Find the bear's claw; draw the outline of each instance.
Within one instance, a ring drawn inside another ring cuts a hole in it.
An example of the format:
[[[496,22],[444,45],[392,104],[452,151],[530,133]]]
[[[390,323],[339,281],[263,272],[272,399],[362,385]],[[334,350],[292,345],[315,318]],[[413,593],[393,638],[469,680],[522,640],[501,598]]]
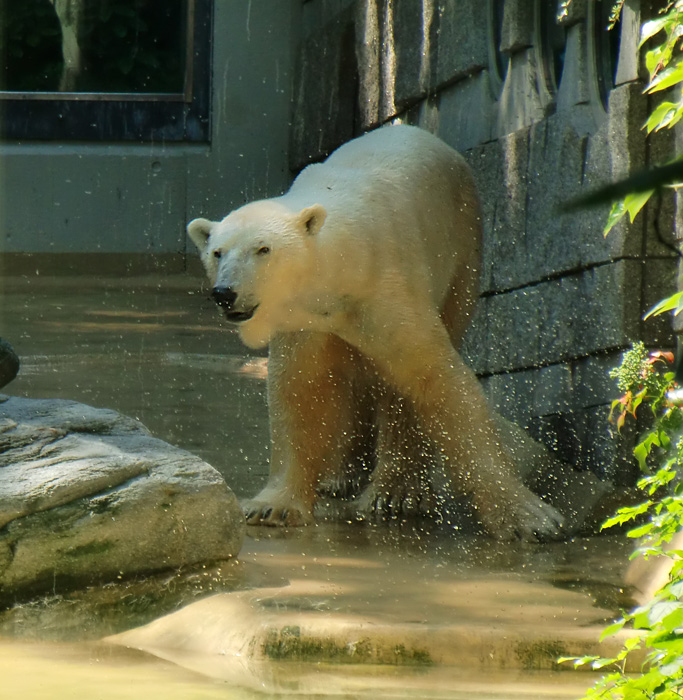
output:
[[[567,535],[563,530],[564,526],[564,517],[551,505],[543,501],[533,493],[524,489],[506,502],[497,502],[493,508],[477,507],[477,511],[486,530],[496,539],[507,541],[518,539],[530,541],[544,541],[561,539]]]
[[[281,527],[285,526],[294,527],[306,525],[312,522],[313,518],[312,513],[306,511],[305,507],[293,506],[289,498],[287,505],[280,506],[255,502],[248,502],[243,504],[243,511],[248,525],[257,525],[264,526]]]
[[[435,513],[439,507],[438,498],[431,493],[426,493],[413,490],[405,490],[398,489],[393,492],[388,490],[380,490],[371,483],[357,500],[356,511],[358,520],[391,520],[425,516]]]

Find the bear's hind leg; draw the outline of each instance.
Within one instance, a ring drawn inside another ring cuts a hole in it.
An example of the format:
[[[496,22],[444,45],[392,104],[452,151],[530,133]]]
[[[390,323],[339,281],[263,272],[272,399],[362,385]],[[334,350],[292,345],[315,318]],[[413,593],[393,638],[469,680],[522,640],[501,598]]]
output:
[[[438,500],[432,489],[431,472],[437,458],[431,440],[421,431],[411,403],[398,395],[388,386],[384,385],[379,390],[376,415],[377,425],[376,465],[368,485],[356,502],[356,511],[359,518],[375,520],[393,519],[432,514],[438,509]]]
[[[542,501],[522,483],[513,461],[500,444],[500,439],[491,419],[486,401],[476,377],[453,348],[449,335],[437,313],[430,313],[427,303],[419,305],[414,298],[398,299],[395,290],[390,300],[383,304],[376,303],[359,324],[362,332],[350,332],[347,339],[369,356],[397,392],[411,401],[423,429],[441,450],[453,488],[469,495],[486,530],[492,535],[501,539],[559,536],[562,517],[553,507]],[[388,326],[386,319],[396,315],[395,308],[401,309],[401,317]]]

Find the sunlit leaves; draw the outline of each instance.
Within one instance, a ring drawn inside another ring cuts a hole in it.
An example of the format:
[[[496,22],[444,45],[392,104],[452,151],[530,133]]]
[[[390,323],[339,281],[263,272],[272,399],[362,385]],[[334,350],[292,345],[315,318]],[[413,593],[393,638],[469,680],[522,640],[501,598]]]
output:
[[[612,372],[625,394],[613,404],[613,411],[621,411],[621,418],[634,415],[637,406],[644,404],[650,407],[655,422],[634,450],[644,474],[637,486],[650,497],[640,504],[619,509],[615,515],[604,523],[603,528],[623,526],[629,527],[627,535],[640,543],[631,557],[664,558],[670,562],[669,580],[645,604],[627,613],[604,629],[600,640],[627,634],[620,652],[614,657],[589,656],[563,659],[577,666],[589,666],[594,670],[611,669],[585,695],[586,700],[600,699],[681,700],[683,685],[683,551],[670,544],[683,529],[683,483],[677,480],[677,473],[683,466],[683,409],[667,401],[666,396],[674,385],[674,373],[667,370],[673,358],[669,352],[648,352],[643,344],[634,344],[633,348],[624,354],[621,366]],[[626,675],[626,664],[636,650],[645,656],[641,674]],[[661,304],[662,311],[678,308],[681,298]]]
[[[561,657],[558,659],[558,663],[570,662],[577,668],[582,666],[589,665],[592,669],[597,670],[603,668],[616,662],[616,659],[611,657],[601,657],[593,655],[588,655],[580,657]]]
[[[622,396],[612,402],[609,417],[610,422],[616,422],[618,430],[622,429],[628,414],[636,418],[636,411],[643,402],[649,405],[653,415],[660,417],[660,427],[654,430],[636,447],[634,452],[640,463],[641,468],[645,468],[645,461],[654,446],[669,449],[669,431],[683,426],[683,413],[675,407],[669,397],[669,393],[673,386],[674,373],[658,371],[661,365],[667,366],[674,362],[673,354],[659,351],[649,353],[642,342],[636,342],[623,356],[621,365],[610,372],[610,377],[615,378]],[[662,406],[667,410],[659,416]]]
[[[623,199],[615,202],[614,203],[608,217],[603,233],[606,236],[613,227],[628,213],[632,224],[636,216],[645,205],[655,191],[653,188],[644,192],[635,193],[626,195]]]
[[[613,636],[623,629],[626,622],[623,618],[615,623],[606,627],[602,632],[600,638],[601,643],[605,639],[609,637]]]
[[[626,209],[624,200],[620,200],[614,202],[609,213],[607,221],[603,231],[603,235],[607,235],[612,228],[626,215]]]
[[[661,16],[646,22],[642,25],[639,47],[642,47],[647,40],[653,37],[666,27],[670,20],[667,14],[666,16]]]
[[[654,494],[656,490],[668,484],[676,477],[676,472],[670,467],[674,465],[667,465],[651,475],[648,475],[640,479],[638,483],[638,488],[646,492],[650,495]]]
[[[678,315],[683,309],[683,292],[679,292],[660,301],[646,314],[644,318],[647,319],[652,316],[659,315],[668,311],[673,311],[674,315]]]
[[[664,101],[657,106],[650,115],[645,123],[645,128],[649,134],[654,131],[658,131],[664,128],[671,128],[679,121],[683,115],[683,101],[675,102]]]
[[[611,667],[613,671],[602,676],[585,695],[586,700],[678,700],[683,698],[683,553],[679,538],[683,530],[683,482],[676,478],[683,468],[683,409],[680,402],[671,398],[677,390],[674,372],[666,371],[673,361],[671,353],[648,353],[643,344],[636,343],[624,356],[621,366],[609,374],[617,380],[622,397],[612,402],[610,417],[620,430],[631,415],[635,419],[637,409],[644,404],[651,408],[652,424],[633,451],[644,474],[637,485],[649,498],[640,505],[621,508],[602,527],[631,526],[627,536],[639,542],[633,556],[665,558],[669,563],[669,577],[650,600],[605,628],[600,640],[621,635],[629,628],[633,630],[614,659],[598,656],[566,657],[560,660],[597,669]],[[668,91],[665,99],[655,106],[643,127],[649,133],[676,126],[683,116],[683,56],[680,52],[683,34],[683,0],[670,0],[657,16],[642,25],[640,46],[646,48],[645,61],[650,76],[645,92],[652,94]],[[594,205],[609,201],[613,203],[604,231],[605,235],[628,214],[632,223],[655,190],[683,182],[683,161],[679,159],[648,171],[644,171],[592,193],[571,205]],[[663,300],[650,310],[645,318],[668,312],[679,314],[683,308],[683,291]],[[637,649],[646,656],[640,673],[628,675],[626,663]],[[624,3],[614,4],[615,11]]]
[[[651,628],[660,625],[664,631],[670,633],[681,627],[683,623],[683,604],[678,601],[666,600],[668,601],[659,601],[653,604],[647,612],[648,620],[648,627]]]
[[[651,89],[656,77],[666,72],[667,67],[673,56],[674,50],[682,35],[683,19],[683,9],[680,2],[670,2],[658,17],[644,23],[641,29],[640,45],[641,49],[647,43],[657,37],[660,43],[655,43],[647,52],[645,58],[646,66],[650,74],[650,84],[647,89]],[[663,39],[660,34],[664,34]]]
[[[644,24],[641,31],[640,47],[650,46],[645,55],[645,63],[649,73],[649,81],[644,91],[651,94],[668,90],[679,94],[670,95],[654,108],[643,126],[648,134],[675,126],[683,117],[683,81],[683,56],[679,53],[683,39],[683,3],[679,0],[667,4],[658,16]],[[654,192],[663,187],[678,186],[683,182],[683,165],[678,159],[670,163],[637,173],[621,181],[613,183],[569,202],[565,209],[611,202],[612,206],[603,231],[605,236],[624,217],[628,214],[632,223]],[[617,16],[624,2],[615,2],[613,6],[612,16]],[[562,9],[565,15],[569,2],[563,2]]]
[[[650,500],[636,506],[625,507],[618,509],[616,514],[606,520],[602,527],[604,529],[615,526],[619,526],[631,521],[648,510],[652,503]]]
[[[645,23],[641,30],[640,48],[650,41],[654,41],[663,34],[663,39],[646,52],[645,61],[650,78],[644,92],[652,94],[683,85],[683,57],[675,54],[675,50],[680,43],[683,32],[683,8],[680,2],[673,2],[668,4],[663,14]],[[614,201],[603,232],[605,236],[627,213],[632,223],[657,188],[627,194],[622,199]],[[675,126],[683,116],[683,93],[677,102],[665,100],[656,107],[649,116],[643,127],[648,133]],[[673,181],[668,184],[678,184],[679,181]]]
[[[607,29],[612,30],[619,19],[622,11],[625,0],[614,0],[608,21]],[[561,0],[559,4],[557,16],[558,23],[567,17],[569,13],[569,8],[573,0]]]
[[[652,453],[654,448],[660,447],[665,451],[669,449],[671,445],[671,440],[667,431],[661,425],[657,425],[654,429],[647,433],[640,443],[638,443],[634,449],[634,455],[638,461],[642,471],[647,471],[647,458]]]
[[[647,92],[652,93],[661,91],[677,85],[683,81],[683,60],[679,59],[673,64],[668,66],[667,68],[656,73],[646,89]]]

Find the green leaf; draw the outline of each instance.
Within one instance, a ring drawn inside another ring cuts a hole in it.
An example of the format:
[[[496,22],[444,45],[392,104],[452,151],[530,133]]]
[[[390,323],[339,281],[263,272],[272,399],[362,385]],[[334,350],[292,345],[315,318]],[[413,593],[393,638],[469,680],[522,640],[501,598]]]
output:
[[[667,114],[666,118],[662,120],[659,127],[657,127],[656,132],[664,128],[673,128],[683,117],[683,104],[679,104],[679,106],[671,113]]]
[[[669,585],[665,588],[668,594],[672,595],[673,597],[680,598],[683,594],[683,580],[679,580]]]
[[[613,203],[607,219],[606,225],[603,230],[603,235],[606,236],[613,227],[623,218],[626,213],[626,208],[623,199]]]
[[[609,232],[627,212],[629,213],[631,224],[639,212],[647,202],[655,191],[654,188],[646,191],[628,194],[620,201],[614,203],[608,217],[603,233],[606,236]]]
[[[683,309],[683,292],[679,292],[658,302],[644,317],[644,319],[648,319],[649,317],[659,315],[668,311],[674,311],[674,315],[678,315]]]
[[[634,507],[626,507],[618,509],[616,515],[611,517],[602,525],[602,529],[626,523],[647,511],[652,504],[652,501],[647,501]]]
[[[607,637],[613,636],[617,633],[622,630],[625,623],[625,619],[622,619],[617,622],[605,628],[602,632],[600,638],[601,643]]]
[[[682,82],[683,82],[683,61],[679,60],[674,64],[659,72],[653,79],[646,88],[646,92],[652,93],[667,89]]]
[[[662,623],[666,631],[671,633],[680,628],[683,624],[683,608],[680,603],[677,603],[678,607],[675,611],[673,611],[668,615],[663,618]]]
[[[639,637],[631,637],[625,640],[624,645],[624,651],[627,653],[640,648],[642,643],[642,638],[638,636]]]
[[[632,619],[633,623],[633,627],[636,629],[650,629],[649,612],[648,610],[643,609],[633,615]]]
[[[666,27],[667,39],[661,43],[653,46],[645,55],[645,63],[651,79],[655,78],[658,73],[668,66],[671,61],[678,38],[676,25],[680,25],[679,21]]]
[[[662,445],[662,435],[664,434],[659,431],[653,431],[648,434],[643,441],[634,448],[633,453],[639,463],[641,470],[645,470],[647,465],[646,460],[650,454],[654,445],[658,447]]]
[[[646,462],[649,451],[648,447],[645,444],[641,443],[634,448],[633,453],[637,460],[639,464],[640,469],[643,470],[646,468]]]
[[[651,532],[655,524],[650,521],[641,526],[630,530],[627,534],[629,538],[639,538]]]
[[[639,48],[641,48],[646,41],[661,31],[666,25],[669,20],[667,16],[654,19],[644,23],[641,29]]]
[[[650,198],[655,191],[654,189],[627,195],[624,199],[624,205],[630,216],[631,223],[633,222],[636,216]]]
[[[653,627],[658,624],[662,624],[668,633],[679,627],[683,620],[683,604],[677,601],[660,601],[653,604],[648,613],[647,618],[650,626]]]
[[[664,664],[659,667],[659,672],[664,676],[675,676],[679,674],[683,669],[683,657],[679,656],[679,657],[668,663]]]
[[[569,662],[573,663],[574,666],[577,667],[591,663],[600,658],[601,657],[595,656],[585,656],[581,657],[558,657],[558,663]]]
[[[648,118],[644,126],[648,134],[674,124],[680,119],[680,115],[679,111],[681,107],[680,103],[676,103],[665,101],[655,108]],[[678,119],[675,118],[678,113]]]

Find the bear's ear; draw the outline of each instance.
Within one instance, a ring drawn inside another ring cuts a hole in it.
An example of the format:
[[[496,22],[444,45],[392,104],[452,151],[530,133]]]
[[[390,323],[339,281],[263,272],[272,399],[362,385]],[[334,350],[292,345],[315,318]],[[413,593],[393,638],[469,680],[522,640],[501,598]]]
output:
[[[317,234],[323,225],[326,218],[327,213],[324,207],[318,203],[300,210],[299,219],[305,227],[307,232],[311,235]]]
[[[213,222],[203,218],[197,218],[190,222],[187,227],[187,232],[192,241],[195,243],[200,252],[204,252],[210,235],[215,222]]]

